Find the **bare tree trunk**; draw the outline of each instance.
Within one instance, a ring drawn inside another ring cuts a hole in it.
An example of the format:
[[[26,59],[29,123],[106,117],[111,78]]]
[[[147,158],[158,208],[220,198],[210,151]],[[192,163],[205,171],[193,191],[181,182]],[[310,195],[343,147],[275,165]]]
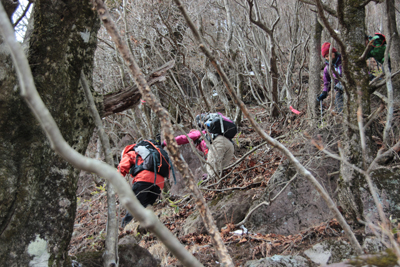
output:
[[[295,6],[295,23],[292,32],[291,45],[290,49],[289,62],[286,70],[286,74],[284,88],[282,88],[281,94],[281,100],[283,100],[284,96],[283,92],[282,91],[286,91],[287,107],[293,105],[292,86],[292,76],[295,65],[297,52],[297,48],[300,46],[301,42],[297,44],[298,40],[299,21],[300,3],[301,2],[296,1]]]
[[[224,90],[220,87],[217,76],[211,71],[212,70],[207,69],[207,73],[206,75],[209,80],[213,83],[213,87],[216,91],[218,95],[219,100],[220,99],[224,106],[225,110],[225,114],[229,117],[231,117],[231,113],[230,104]]]
[[[112,184],[107,180],[107,202],[108,206],[107,219],[107,227],[106,231],[107,233],[105,243],[105,251],[103,255],[103,267],[113,267],[118,266],[118,244],[117,246],[118,238],[118,220],[116,216],[116,199],[114,190]],[[114,162],[112,156],[109,140],[107,135],[104,130],[103,124],[96,107],[92,94],[85,76],[83,72],[81,74],[81,83],[85,93],[86,99],[87,99],[92,116],[94,117],[95,123],[98,129],[100,139],[103,146],[106,161],[109,166],[114,166]]]
[[[0,103],[0,154],[2,158],[0,169],[0,249],[0,261],[2,266],[29,266],[39,262],[43,265],[66,266],[71,264],[68,255],[68,246],[72,235],[76,208],[76,190],[79,172],[54,152],[42,129],[19,94],[22,87],[18,85],[15,66],[11,60],[10,51],[3,42],[3,37],[0,37],[0,82],[1,86]],[[94,129],[93,121],[86,107],[85,97],[79,82],[80,74],[83,69],[88,76],[92,73],[94,52],[96,48],[97,31],[100,26],[98,18],[89,2],[72,0],[64,2],[43,0],[35,2],[33,14],[33,30],[27,52],[35,84],[63,133],[66,141],[80,153],[84,153]],[[40,244],[36,250],[32,250],[32,244]]]
[[[275,50],[276,48],[274,37],[274,31],[276,25],[280,19],[279,13],[271,28],[267,27],[261,20],[256,0],[247,0],[249,7],[249,15],[250,21],[264,31],[267,35],[269,42],[269,52],[270,56],[269,61],[271,80],[272,88],[270,97],[271,101],[271,116],[275,118],[279,116],[279,109],[278,82],[279,76],[277,62],[277,55]],[[254,5],[255,13],[258,15],[255,19],[253,16],[253,7]],[[277,7],[272,4],[271,7],[278,13]]]
[[[337,7],[338,19],[341,34],[340,38],[328,22],[323,12],[323,8],[320,0],[317,0],[318,13],[328,31],[338,44],[341,53],[343,58],[342,65],[343,71],[342,84],[344,87],[344,119],[347,123],[344,127],[342,157],[350,159],[350,163],[361,168],[371,162],[374,147],[372,144],[369,130],[366,134],[366,159],[361,153],[357,153],[361,146],[361,140],[359,131],[348,125],[358,125],[357,112],[360,106],[365,115],[370,113],[370,100],[368,72],[365,60],[357,60],[363,53],[365,45],[364,42],[365,24],[365,9],[363,0],[340,0]],[[364,220],[363,205],[361,197],[361,189],[364,182],[363,176],[352,168],[345,164],[341,164],[340,171],[342,179],[339,184],[339,189],[338,196],[342,207],[345,211],[357,223],[359,219]]]
[[[318,119],[316,109],[317,102],[316,100],[318,92],[320,92],[321,66],[320,53],[321,55],[321,44],[322,26],[319,22],[315,13],[314,17],[314,21],[313,32],[311,33],[310,52],[310,58],[309,85],[308,92],[307,115],[308,119],[311,126],[316,126],[316,120]]]
[[[133,116],[133,120],[138,131],[142,138],[145,139],[147,138],[147,134],[145,130],[146,129],[144,124],[143,121],[142,112],[140,108],[139,107],[135,107],[135,109],[132,109]]]
[[[396,14],[395,1],[393,0],[386,0],[385,3],[385,13],[384,17],[388,20],[388,24],[386,28],[387,33],[387,37],[390,38],[392,43],[390,49],[390,56],[392,72],[394,73],[396,70],[400,69],[400,38],[397,26],[396,19]]]
[[[238,74],[238,78],[237,93],[239,99],[242,100],[243,91],[244,83],[244,78],[242,74]],[[241,123],[243,114],[240,108],[241,107],[236,107],[236,112],[234,120],[236,125],[239,127]]]

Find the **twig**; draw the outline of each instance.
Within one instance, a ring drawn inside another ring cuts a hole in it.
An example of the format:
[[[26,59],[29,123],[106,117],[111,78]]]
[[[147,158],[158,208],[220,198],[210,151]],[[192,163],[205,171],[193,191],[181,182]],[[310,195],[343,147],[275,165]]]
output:
[[[380,79],[375,79],[369,83],[369,85],[371,88],[371,90],[374,90],[386,84],[386,79],[378,80]],[[395,72],[391,75],[391,77],[392,79],[398,75],[400,74],[400,70],[399,70]]]
[[[259,145],[255,147],[251,150],[249,151],[245,154],[238,160],[234,163],[229,166],[225,167],[224,170],[226,170],[232,168],[241,162],[249,155],[260,148],[261,147],[269,143],[265,141],[266,142],[264,142]]]
[[[368,119],[367,123],[364,126],[364,130],[366,130],[369,126],[384,109],[386,107],[382,104],[366,119]]]
[[[377,96],[383,101],[386,103],[388,103],[388,98],[382,94],[376,91],[373,93],[373,94]]]
[[[368,54],[372,49],[373,48],[372,44],[373,40],[371,40],[368,44],[363,53],[358,60],[359,61],[364,61],[366,58]]]
[[[261,182],[256,182],[258,183],[253,183],[246,186],[240,187],[235,187],[220,189],[205,188],[201,188],[199,189],[210,191],[215,191],[220,192],[234,190],[240,190],[245,189],[249,187],[255,185],[263,183]]]
[[[337,172],[329,173],[326,175],[329,177],[340,174],[340,171],[335,171]]]

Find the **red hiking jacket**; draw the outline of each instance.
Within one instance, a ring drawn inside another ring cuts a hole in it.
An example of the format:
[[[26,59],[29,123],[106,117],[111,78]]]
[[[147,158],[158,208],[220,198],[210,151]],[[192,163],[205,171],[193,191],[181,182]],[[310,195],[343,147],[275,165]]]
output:
[[[126,147],[122,153],[122,158],[118,166],[118,169],[121,174],[125,177],[126,174],[129,173],[130,169],[133,165],[135,165],[136,160],[136,156],[138,156],[138,163],[136,164],[140,165],[143,161],[143,160],[133,149],[136,144],[134,144]],[[154,176],[155,178],[154,172],[152,172],[147,170],[143,170],[136,175],[136,178],[131,175],[133,178],[133,180],[132,185],[136,182],[145,182],[154,183]],[[164,179],[161,175],[157,174],[156,183],[156,185],[160,187],[161,191],[163,189],[164,185]]]

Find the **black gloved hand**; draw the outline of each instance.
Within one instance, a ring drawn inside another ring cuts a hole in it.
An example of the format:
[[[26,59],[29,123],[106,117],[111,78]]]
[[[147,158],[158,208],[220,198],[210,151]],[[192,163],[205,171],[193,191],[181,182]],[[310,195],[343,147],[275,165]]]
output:
[[[323,98],[324,100],[327,96],[327,92],[325,91],[324,91],[321,93],[322,94],[317,97],[317,101],[323,101]]]

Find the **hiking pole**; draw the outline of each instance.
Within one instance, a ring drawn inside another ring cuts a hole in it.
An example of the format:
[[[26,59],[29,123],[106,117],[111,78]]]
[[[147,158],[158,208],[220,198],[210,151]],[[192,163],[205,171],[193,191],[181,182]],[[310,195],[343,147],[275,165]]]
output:
[[[320,102],[321,118],[321,127],[323,124],[323,115],[322,114],[323,110],[322,101],[318,101]]]

